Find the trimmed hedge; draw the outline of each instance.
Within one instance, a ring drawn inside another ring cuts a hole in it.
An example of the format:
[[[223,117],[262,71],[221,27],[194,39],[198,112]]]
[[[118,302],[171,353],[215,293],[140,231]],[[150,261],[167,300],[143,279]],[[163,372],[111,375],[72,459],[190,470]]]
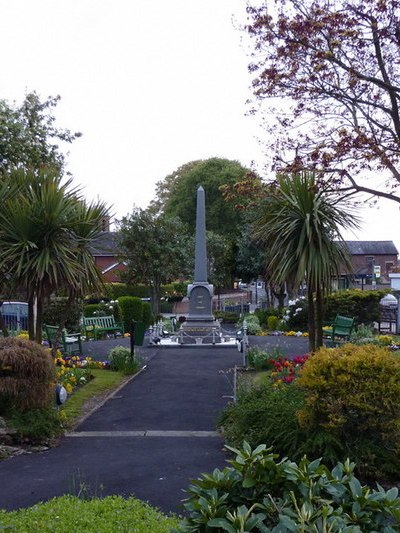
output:
[[[143,322],[143,312],[144,302],[142,302],[140,298],[136,297],[128,296],[123,296],[118,298],[118,302],[121,313],[122,319],[124,323],[124,327],[126,332],[130,331],[132,320]]]
[[[337,314],[356,318],[356,324],[371,324],[379,319],[380,311],[379,302],[389,291],[382,290],[364,291],[357,289],[351,289],[334,292],[327,297],[325,303],[325,320],[330,322],[334,320]]]

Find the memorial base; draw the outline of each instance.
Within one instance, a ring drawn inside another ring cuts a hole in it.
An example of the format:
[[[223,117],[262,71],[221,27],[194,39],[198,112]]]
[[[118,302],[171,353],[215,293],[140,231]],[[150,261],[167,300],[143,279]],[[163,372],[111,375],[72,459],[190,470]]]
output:
[[[204,321],[189,320],[182,324],[181,329],[183,334],[181,338],[184,344],[216,344],[221,342],[221,330],[219,322],[212,320]]]

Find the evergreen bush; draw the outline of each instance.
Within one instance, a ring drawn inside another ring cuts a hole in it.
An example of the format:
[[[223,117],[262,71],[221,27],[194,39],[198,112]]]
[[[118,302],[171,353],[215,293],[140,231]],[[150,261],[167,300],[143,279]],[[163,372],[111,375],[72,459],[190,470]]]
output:
[[[154,315],[153,315],[150,303],[146,302],[142,302],[143,304],[142,320],[145,325],[146,328],[150,327],[154,322]]]
[[[137,297],[127,296],[123,296],[118,299],[118,303],[121,313],[122,319],[124,323],[124,327],[126,332],[130,331],[132,320],[143,322],[143,303],[141,299]]]
[[[268,330],[272,331],[276,331],[281,321],[281,320],[278,316],[274,316],[272,315],[267,317],[267,326]]]
[[[394,533],[399,530],[400,518],[400,500],[397,487],[386,490],[379,486],[377,490],[362,485],[354,475],[354,464],[348,460],[338,464],[331,470],[318,459],[311,462],[305,456],[298,463],[286,458],[280,459],[263,444],[253,450],[246,441],[241,449],[229,448],[236,456],[224,470],[216,469],[211,473],[203,474],[189,486],[188,497],[185,504],[186,516],[177,529],[172,529],[173,533],[239,532],[280,533],[299,532],[362,533]]]
[[[364,324],[369,325],[378,320],[380,315],[380,308],[379,301],[386,295],[388,291],[380,290],[362,291],[358,289],[350,289],[335,292],[329,295],[326,299],[324,307],[325,313],[325,321],[329,322],[333,322],[337,314],[350,317],[355,317],[357,325]]]
[[[84,318],[85,317],[91,317],[96,316],[96,314],[99,308],[100,303],[93,303],[89,304],[86,304],[83,309]]]
[[[257,446],[264,443],[273,447],[277,453],[290,456],[294,459],[300,459],[303,454],[300,444],[307,438],[307,431],[300,426],[296,416],[297,410],[303,405],[304,397],[303,391],[294,383],[276,388],[270,379],[266,379],[262,384],[254,385],[246,381],[239,389],[236,402],[226,407],[219,417],[218,424],[221,429],[226,440],[230,445],[239,446],[245,440],[249,442],[251,446]]]
[[[262,309],[257,309],[255,310],[255,314],[258,318],[261,326],[265,326],[267,325],[268,317],[273,316],[277,316],[281,318],[281,316],[278,309],[273,307],[270,307]]]
[[[358,467],[364,476],[397,476],[400,469],[400,359],[386,348],[368,344],[359,346],[347,344],[339,348],[322,348],[306,362],[298,379],[298,384],[305,392],[305,402],[297,414],[300,425],[311,434],[328,434],[341,444],[337,452],[358,461]],[[313,451],[317,454],[323,454],[324,450],[316,446]],[[310,440],[305,449],[306,453],[313,444]]]

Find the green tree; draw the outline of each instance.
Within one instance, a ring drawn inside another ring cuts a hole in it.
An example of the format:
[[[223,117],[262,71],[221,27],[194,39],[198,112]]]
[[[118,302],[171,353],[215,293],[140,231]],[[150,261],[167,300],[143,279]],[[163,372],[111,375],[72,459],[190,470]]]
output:
[[[50,166],[55,168],[60,172],[64,170],[65,157],[59,149],[59,142],[71,143],[82,134],[74,133],[69,130],[56,127],[53,111],[60,100],[60,96],[50,97],[42,101],[35,91],[27,94],[21,105],[10,104],[5,100],[0,100],[0,170],[9,171],[12,167],[37,170],[44,166]]]
[[[273,7],[270,2],[252,3],[247,8],[249,19],[247,30],[252,39],[253,59],[249,69],[253,76],[253,90],[257,103],[267,102],[267,107],[261,105],[270,147],[274,155],[275,169],[283,171],[297,171],[305,168],[320,170],[324,179],[330,177],[334,185],[350,192],[362,192],[400,202],[400,195],[395,193],[400,183],[400,87],[398,82],[400,75],[400,2],[396,0],[276,0]],[[391,178],[380,188],[368,187],[366,180],[372,172]]]
[[[10,197],[2,200],[0,208],[0,271],[6,273],[18,286],[26,291],[29,308],[29,337],[41,343],[43,303],[52,293],[61,288],[65,289],[71,301],[83,294],[102,286],[101,275],[94,263],[94,259],[89,250],[90,243],[101,231],[101,222],[108,213],[108,208],[101,202],[87,204],[78,188],[74,188],[70,179],[62,184],[59,173],[53,170],[27,171],[21,169],[12,171],[2,179],[11,187],[17,187],[17,192]]]
[[[182,166],[157,184],[155,201],[151,204],[151,209],[164,213],[169,216],[177,216],[188,225],[189,230],[194,234],[196,217],[196,192],[199,185],[204,186],[206,197],[206,219],[207,229],[231,239],[237,238],[242,220],[242,216],[237,211],[233,202],[226,201],[219,187],[229,184],[233,185],[243,179],[248,171],[239,162],[218,158],[211,158],[207,160],[193,161]]]
[[[260,240],[268,246],[267,261],[267,268],[273,281],[279,284],[291,279],[296,287],[306,280],[309,308],[308,323],[310,352],[322,345],[322,307],[323,295],[330,291],[333,277],[339,277],[341,264],[350,267],[347,251],[340,233],[340,228],[351,229],[357,227],[357,219],[349,210],[338,206],[340,199],[337,195],[318,188],[315,177],[311,172],[286,176],[282,175],[277,177],[277,186],[271,186],[260,206],[260,216],[255,222],[255,231]]]
[[[126,263],[127,271],[123,276],[127,282],[143,283],[147,284],[150,290],[153,314],[158,316],[161,285],[188,276],[190,261],[190,238],[187,233],[186,227],[178,217],[157,216],[149,210],[135,208],[131,215],[120,220],[117,241],[119,248],[120,259]]]

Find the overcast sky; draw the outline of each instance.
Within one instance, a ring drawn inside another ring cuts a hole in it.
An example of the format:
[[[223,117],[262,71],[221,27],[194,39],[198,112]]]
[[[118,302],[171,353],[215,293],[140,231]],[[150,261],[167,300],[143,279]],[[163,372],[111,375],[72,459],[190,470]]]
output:
[[[42,98],[59,94],[62,99],[57,108],[56,114],[59,126],[82,132],[83,136],[68,147],[68,169],[73,173],[76,183],[82,185],[88,198],[100,198],[112,205],[117,218],[129,214],[134,206],[146,207],[154,194],[155,184],[184,163],[215,156],[238,160],[247,167],[254,161],[260,170],[264,164],[263,150],[256,138],[262,136],[257,117],[246,116],[246,101],[251,95],[247,66],[249,59],[241,42],[242,34],[236,26],[245,20],[245,0],[0,0],[0,44],[1,56],[0,99],[21,102],[27,91],[37,91]],[[346,235],[347,239],[376,240],[394,240],[400,252],[399,207],[389,202],[381,202],[379,209],[364,208],[361,213],[364,220],[363,229],[356,235]]]

